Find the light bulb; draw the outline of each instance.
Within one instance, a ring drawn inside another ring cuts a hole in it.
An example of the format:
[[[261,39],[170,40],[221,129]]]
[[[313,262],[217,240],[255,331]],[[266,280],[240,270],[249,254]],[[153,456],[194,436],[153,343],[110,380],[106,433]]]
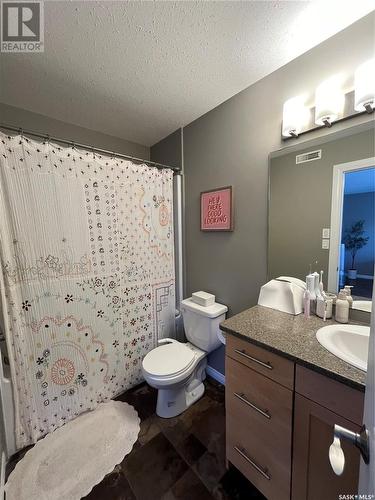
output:
[[[375,58],[365,62],[358,67],[355,73],[355,111],[365,111],[371,112],[375,107]]]
[[[315,123],[318,125],[324,125],[329,126],[333,121],[337,120],[343,108],[344,102],[344,95],[341,86],[341,78],[337,75],[336,75],[321,83],[316,90],[315,97]]]
[[[297,96],[287,100],[284,104],[283,111],[282,135],[285,137],[297,136],[301,131],[304,125],[306,125],[308,120],[309,112],[305,105],[305,98],[302,96]]]

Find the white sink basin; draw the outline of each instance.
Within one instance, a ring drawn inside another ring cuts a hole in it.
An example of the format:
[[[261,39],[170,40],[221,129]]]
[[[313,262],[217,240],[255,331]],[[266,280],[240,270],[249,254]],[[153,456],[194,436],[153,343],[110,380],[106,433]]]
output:
[[[317,330],[316,337],[320,344],[329,351],[336,356],[354,366],[364,371],[367,371],[367,364],[369,340],[370,331],[370,327],[357,325],[329,325]]]

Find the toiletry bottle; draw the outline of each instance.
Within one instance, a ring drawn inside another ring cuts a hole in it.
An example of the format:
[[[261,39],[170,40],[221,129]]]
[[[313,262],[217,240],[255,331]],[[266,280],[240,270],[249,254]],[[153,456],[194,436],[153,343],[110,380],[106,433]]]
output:
[[[313,273],[314,279],[315,303],[315,314],[318,316],[323,317],[324,305],[324,299],[320,289],[319,276],[320,275],[316,272]],[[319,309],[319,314],[318,311],[318,307]]]
[[[336,311],[335,318],[337,322],[343,323],[347,323],[349,318],[349,301],[348,301],[346,293],[344,291],[340,291],[340,292],[336,301]]]
[[[344,290],[347,296],[347,299],[349,303],[349,307],[352,308],[353,306],[353,298],[351,294],[351,290],[352,286],[346,285],[345,287],[344,285]]]
[[[310,314],[316,313],[315,312],[316,301],[315,288],[315,278],[314,274],[310,274],[306,276],[306,287],[309,292],[310,296]]]
[[[319,288],[322,295],[323,295],[324,289],[323,282],[322,280],[324,271],[322,269],[320,272],[320,277]]]
[[[315,296],[316,300],[322,300],[323,298],[320,288],[319,277],[319,273],[315,272],[313,273],[314,279],[314,288]]]
[[[324,293],[325,303],[325,314],[323,318],[325,320],[332,318],[333,301],[332,297],[330,297],[325,294]]]
[[[324,297],[323,296],[319,296],[316,300],[316,315],[321,318],[324,318],[326,310],[326,301]]]
[[[316,304],[316,312],[317,316],[321,318],[325,321],[333,316],[332,315],[332,308],[333,302],[332,298],[328,297],[323,291],[322,298],[318,298]]]
[[[306,319],[310,317],[310,293],[308,289],[306,289],[304,293],[304,298],[303,296],[304,304],[304,315]]]

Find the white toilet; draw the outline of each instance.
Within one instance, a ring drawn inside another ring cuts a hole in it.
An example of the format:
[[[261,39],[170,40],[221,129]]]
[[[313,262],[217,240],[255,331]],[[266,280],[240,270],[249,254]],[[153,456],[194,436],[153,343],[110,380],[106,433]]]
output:
[[[159,340],[159,345],[145,356],[142,363],[143,375],[148,384],[158,390],[156,414],[161,417],[168,418],[176,416],[180,414],[204,394],[204,386],[203,382],[206,376],[205,370],[207,363],[206,355],[221,345],[218,335],[220,322],[224,320],[228,307],[215,302],[211,305],[205,307],[197,304],[190,298],[182,301],[181,308],[185,332],[188,342],[184,343],[168,338]]]

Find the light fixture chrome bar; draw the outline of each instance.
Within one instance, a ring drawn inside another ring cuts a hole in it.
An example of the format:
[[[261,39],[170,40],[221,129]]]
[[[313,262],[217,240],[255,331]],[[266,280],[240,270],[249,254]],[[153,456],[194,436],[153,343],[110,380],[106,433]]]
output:
[[[308,133],[316,131],[322,129],[327,128],[327,125],[323,124],[325,125],[318,125],[299,132],[297,136],[293,135],[288,136],[290,137],[282,136],[282,140],[285,142],[285,141],[289,141],[296,138],[296,137],[300,137]],[[350,119],[367,114],[375,113],[374,112],[374,110],[371,106],[371,111],[367,111],[365,110],[360,112],[356,112],[338,119],[333,122],[331,122],[331,126],[333,126],[338,123],[344,122]]]
[[[346,107],[350,109],[351,113],[345,115],[338,119],[331,122],[327,120],[323,125],[315,125],[315,124],[308,128],[302,130],[296,135],[292,130],[289,136],[284,136],[282,132],[282,123],[281,126],[281,134],[283,142],[298,138],[308,133],[323,129],[332,127],[337,123],[341,123],[356,117],[374,113],[375,110],[373,106],[372,102],[367,103],[362,106],[364,107],[363,111],[354,111],[354,91],[352,91],[345,94],[346,103],[347,101]],[[310,113],[313,117],[315,114],[315,109],[313,106],[310,110]]]
[[[374,112],[373,102],[372,104],[372,102],[368,102],[363,105],[367,113],[370,114]]]
[[[176,174],[182,173],[180,167],[171,166],[135,157],[121,153],[107,150],[76,142],[50,136],[47,134],[43,134],[29,130],[26,130],[21,127],[16,127],[4,124],[0,124],[0,128],[9,131],[18,133],[21,135],[27,135],[37,137],[42,139],[67,145],[109,156],[113,156],[126,159],[137,163],[144,164],[161,169],[170,169]]]
[[[326,118],[324,119],[323,120],[324,126],[328,128],[332,127],[332,123],[330,119]]]

